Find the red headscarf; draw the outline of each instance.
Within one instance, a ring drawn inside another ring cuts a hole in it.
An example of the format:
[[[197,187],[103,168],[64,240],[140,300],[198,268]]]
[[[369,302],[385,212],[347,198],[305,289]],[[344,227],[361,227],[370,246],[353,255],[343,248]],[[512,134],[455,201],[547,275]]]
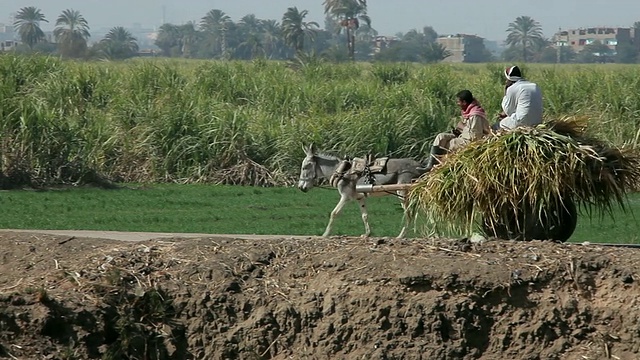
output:
[[[466,109],[461,111],[463,119],[467,119],[471,116],[475,116],[476,115],[481,116],[486,119],[486,115],[485,111],[481,106],[478,101],[474,99],[472,103],[468,105]]]

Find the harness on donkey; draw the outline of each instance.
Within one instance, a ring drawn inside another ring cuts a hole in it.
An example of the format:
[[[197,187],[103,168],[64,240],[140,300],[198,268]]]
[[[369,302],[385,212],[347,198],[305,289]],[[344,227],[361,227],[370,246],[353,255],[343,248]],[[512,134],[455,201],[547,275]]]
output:
[[[360,178],[364,178],[365,184],[376,185],[376,174],[387,174],[387,164],[389,160],[389,157],[385,157],[375,158],[373,155],[369,154],[364,158],[350,158],[348,157],[341,162],[331,176],[329,182],[332,187],[337,187],[340,180],[347,179],[351,181],[356,181]]]

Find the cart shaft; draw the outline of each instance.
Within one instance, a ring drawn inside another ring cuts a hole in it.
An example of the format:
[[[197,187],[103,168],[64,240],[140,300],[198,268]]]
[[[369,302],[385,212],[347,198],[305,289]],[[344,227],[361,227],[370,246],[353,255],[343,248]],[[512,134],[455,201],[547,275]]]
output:
[[[365,184],[361,185],[356,185],[356,191],[359,193],[366,193],[385,192],[389,192],[403,190],[409,190],[413,184],[400,184],[378,185]]]

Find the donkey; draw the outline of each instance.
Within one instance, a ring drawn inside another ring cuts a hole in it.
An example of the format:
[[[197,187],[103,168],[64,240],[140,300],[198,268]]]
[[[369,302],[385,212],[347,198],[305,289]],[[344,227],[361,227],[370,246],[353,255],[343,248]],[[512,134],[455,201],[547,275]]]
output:
[[[301,191],[306,192],[312,188],[316,180],[324,178],[329,180],[344,160],[334,156],[317,153],[314,144],[307,147],[302,147],[306,155],[302,163],[298,187]],[[371,232],[370,226],[368,222],[368,214],[365,202],[366,194],[356,192],[356,185],[365,183],[365,177],[356,178],[352,177],[343,177],[335,184],[341,198],[331,213],[328,224],[322,237],[328,237],[332,229],[333,222],[348,201],[355,200],[359,202],[362,220],[366,231],[361,237],[369,237]],[[385,169],[379,173],[372,174],[376,185],[403,184],[408,184],[421,175],[421,163],[411,158],[391,158],[386,161]],[[406,211],[406,205],[404,199],[407,193],[406,189],[395,191],[402,201],[403,215],[403,226],[398,238],[405,238],[409,220]],[[375,193],[384,195],[386,193]]]

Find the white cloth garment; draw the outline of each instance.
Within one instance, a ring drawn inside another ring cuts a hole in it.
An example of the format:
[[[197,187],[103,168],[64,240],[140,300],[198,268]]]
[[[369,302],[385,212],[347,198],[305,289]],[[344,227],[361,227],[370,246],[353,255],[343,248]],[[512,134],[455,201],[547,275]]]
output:
[[[508,88],[502,102],[502,109],[507,116],[500,121],[500,126],[505,129],[512,129],[521,126],[533,126],[542,123],[543,115],[543,111],[542,92],[538,85],[525,79],[520,79]]]

